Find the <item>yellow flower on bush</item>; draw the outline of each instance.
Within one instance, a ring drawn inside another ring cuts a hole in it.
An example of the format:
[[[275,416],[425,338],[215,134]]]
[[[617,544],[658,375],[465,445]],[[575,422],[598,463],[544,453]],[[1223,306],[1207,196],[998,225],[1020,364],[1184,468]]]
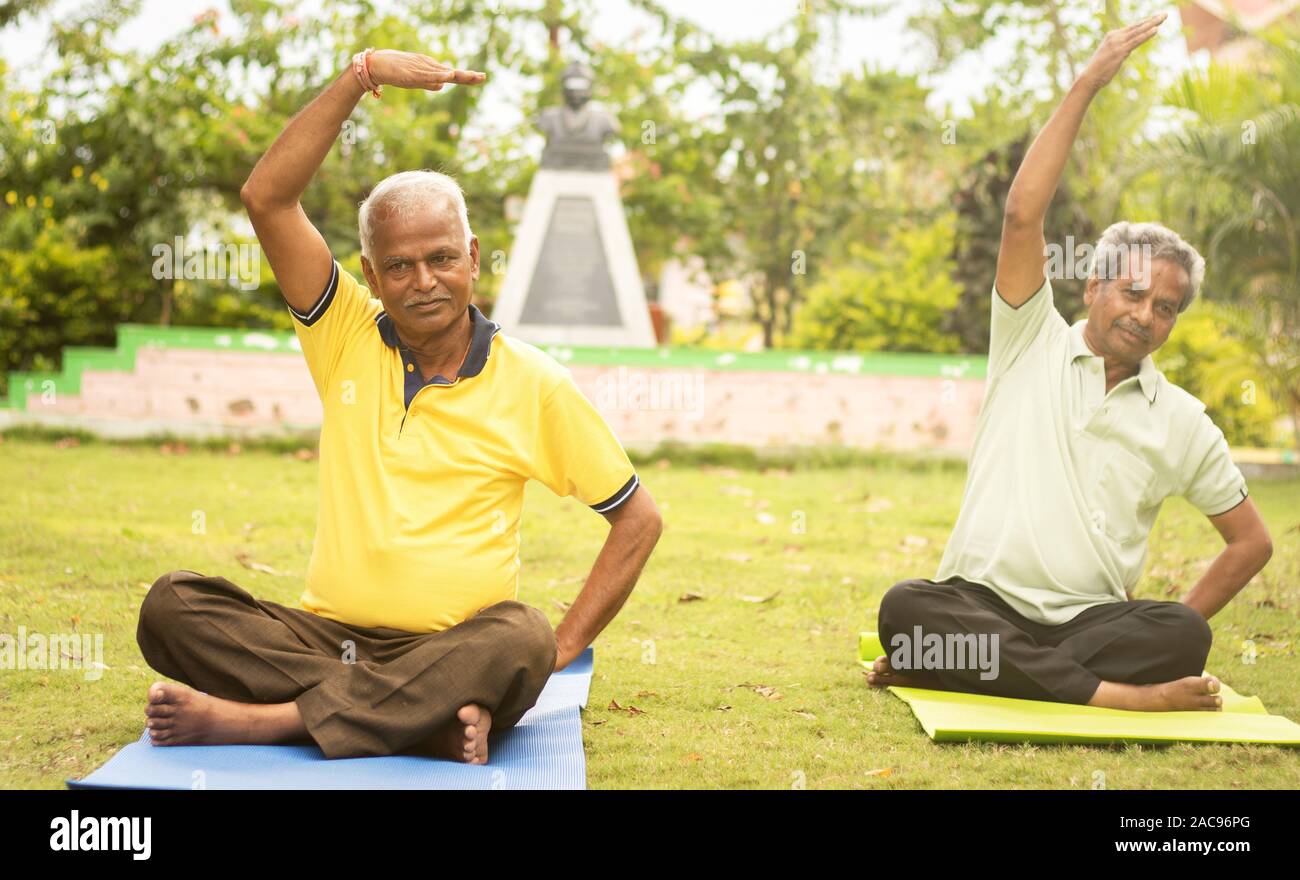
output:
[[[78,179],[82,178],[83,170],[82,166],[78,165],[72,168],[72,174],[74,178]]]
[[[49,196],[45,196],[42,201],[43,206],[48,209],[53,207],[54,203],[53,198]]]
[[[37,203],[36,197],[34,195],[30,195],[26,197],[25,202],[26,207],[30,208],[34,208]]]
[[[5,200],[7,204],[12,205],[16,204],[18,197],[17,193],[12,190],[6,193]]]
[[[109,185],[107,179],[100,177],[96,182],[97,187],[102,191],[106,191]]]

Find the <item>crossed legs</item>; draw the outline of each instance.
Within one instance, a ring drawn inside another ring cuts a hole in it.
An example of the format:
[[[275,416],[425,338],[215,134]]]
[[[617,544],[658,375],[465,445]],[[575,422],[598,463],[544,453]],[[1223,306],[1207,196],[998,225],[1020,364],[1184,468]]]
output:
[[[488,731],[511,728],[533,704],[554,668],[556,652],[553,630],[541,612],[515,601],[496,603],[455,627],[436,633],[411,633],[393,629],[354,627],[302,610],[258,600],[226,579],[176,570],[156,580],[142,606],[136,639],[150,667],[185,684],[158,683],[151,686],[146,711],[154,744],[314,741],[328,758],[423,753],[476,763],[486,762]]]
[[[916,671],[892,669],[888,654],[878,659],[868,677],[870,685],[882,687],[893,685],[938,688],[1002,696],[1138,710],[1215,710],[1222,706],[1218,679],[1202,674],[1213,636],[1207,622],[1197,611],[1181,603],[1140,600],[1094,606],[1064,624],[1050,627],[1022,617],[987,587],[953,578],[940,583],[919,579],[904,581],[889,589],[880,603],[878,629],[887,653],[899,634],[911,639],[919,626],[921,634],[997,636],[998,675],[987,680],[974,665]]]

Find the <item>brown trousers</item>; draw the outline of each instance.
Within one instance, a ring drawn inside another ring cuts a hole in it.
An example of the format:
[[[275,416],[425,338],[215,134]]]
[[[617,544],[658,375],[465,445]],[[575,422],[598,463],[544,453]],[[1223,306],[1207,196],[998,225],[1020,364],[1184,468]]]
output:
[[[1182,603],[1145,600],[1115,602],[1086,609],[1062,625],[1044,625],[1023,617],[989,588],[954,577],[941,582],[919,579],[904,581],[888,590],[879,605],[878,630],[886,655],[892,654],[895,636],[904,635],[913,640],[916,626],[924,634],[998,636],[999,668],[997,677],[986,681],[974,666],[931,670],[947,689],[1015,698],[1081,704],[1089,703],[1102,681],[1136,684],[1158,683],[1201,674],[1211,648],[1212,632],[1208,622],[1194,609]]]
[[[432,633],[413,633],[391,628],[350,626],[304,610],[258,600],[228,580],[179,569],[162,576],[152,586],[141,607],[137,640],[146,662],[156,671],[216,697],[248,703],[296,703],[311,737],[328,758],[428,753],[428,740],[464,706],[474,702],[491,712],[494,733],[513,727],[537,699],[556,663],[556,642],[549,622],[539,610],[515,601],[500,601],[450,629]]]

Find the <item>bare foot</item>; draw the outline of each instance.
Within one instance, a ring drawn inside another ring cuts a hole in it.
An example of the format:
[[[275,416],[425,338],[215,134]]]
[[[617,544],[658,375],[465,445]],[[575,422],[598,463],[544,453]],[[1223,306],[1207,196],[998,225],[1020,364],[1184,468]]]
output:
[[[1222,685],[1217,678],[1209,674],[1200,676],[1190,676],[1164,683],[1137,685],[1109,682],[1101,683],[1088,705],[1140,711],[1187,711],[1192,710],[1221,711],[1223,701],[1219,693]]]
[[[882,655],[875,660],[871,670],[867,675],[867,679],[870,686],[883,688],[892,686],[934,689],[945,689],[936,676],[932,673],[909,671],[905,673],[895,672],[890,666],[887,655]]]
[[[492,721],[491,714],[487,709],[476,704],[467,704],[458,711],[456,717],[451,720],[433,738],[430,745],[433,754],[450,760],[473,764],[486,764],[488,759],[488,738]]]
[[[244,744],[266,744],[283,742],[308,735],[295,703],[259,704],[240,703],[211,696],[182,684],[157,682],[149,688],[146,710],[147,725],[153,745]]]

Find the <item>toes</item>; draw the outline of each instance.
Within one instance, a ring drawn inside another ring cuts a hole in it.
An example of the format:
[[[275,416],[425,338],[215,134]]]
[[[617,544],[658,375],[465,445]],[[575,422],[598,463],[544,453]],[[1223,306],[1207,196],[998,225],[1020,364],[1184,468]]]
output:
[[[147,705],[145,712],[146,716],[150,718],[170,718],[176,714],[176,709],[173,705],[167,704],[159,704],[151,703]]]
[[[162,703],[165,699],[165,691],[162,682],[156,682],[148,689],[148,700],[150,704],[157,704]]]
[[[1211,694],[1218,694],[1221,689],[1221,682],[1216,678],[1212,676],[1205,676],[1203,680],[1206,682],[1206,693]]]

